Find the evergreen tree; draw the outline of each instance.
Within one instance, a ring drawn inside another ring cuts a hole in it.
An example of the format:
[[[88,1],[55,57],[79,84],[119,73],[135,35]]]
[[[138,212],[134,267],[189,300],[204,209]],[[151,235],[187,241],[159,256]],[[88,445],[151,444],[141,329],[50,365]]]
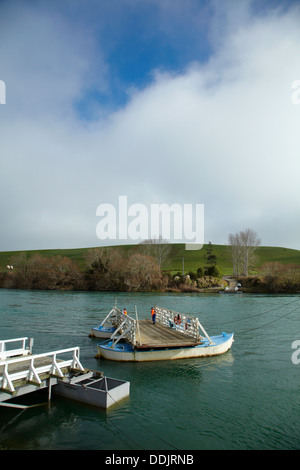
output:
[[[217,262],[217,258],[215,254],[213,254],[213,246],[211,242],[209,240],[209,242],[206,249],[206,253],[205,257],[208,267],[213,266],[215,266]]]

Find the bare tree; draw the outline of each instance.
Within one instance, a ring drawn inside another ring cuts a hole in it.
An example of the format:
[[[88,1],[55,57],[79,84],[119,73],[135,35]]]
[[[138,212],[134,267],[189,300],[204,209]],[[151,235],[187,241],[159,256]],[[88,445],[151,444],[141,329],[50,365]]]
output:
[[[148,256],[152,256],[156,261],[160,268],[163,263],[168,257],[171,250],[171,247],[166,240],[163,239],[161,235],[160,234],[159,238],[149,239],[144,241],[139,245],[143,248],[141,250],[144,255]]]
[[[85,256],[85,260],[87,268],[96,271],[104,273],[105,271],[105,266],[107,263],[107,252],[105,249],[101,248],[91,248],[86,252]]]
[[[261,242],[257,235],[258,234],[249,228],[245,230],[238,233],[229,235],[229,245],[231,246],[231,250],[233,266],[233,275],[237,276],[241,274],[247,277],[249,268],[254,262],[254,252]]]
[[[258,234],[249,228],[244,231],[240,232],[241,243],[242,247],[243,272],[246,277],[248,274],[249,267],[253,265],[254,261],[254,253],[256,249],[260,244],[261,242],[257,235]]]
[[[26,253],[19,253],[21,254],[14,255],[14,256],[10,258],[10,264],[12,265],[20,272],[24,275],[26,275],[26,274],[29,264]]]
[[[235,234],[230,234],[229,237],[229,245],[231,248],[231,253],[233,269],[233,275],[235,276],[239,276],[240,274],[241,253],[240,238],[239,234],[237,233]]]
[[[162,280],[162,277],[160,269],[154,258],[144,255],[138,253],[131,256],[128,262],[125,282],[130,290],[148,290],[152,288],[157,288],[160,284]]]

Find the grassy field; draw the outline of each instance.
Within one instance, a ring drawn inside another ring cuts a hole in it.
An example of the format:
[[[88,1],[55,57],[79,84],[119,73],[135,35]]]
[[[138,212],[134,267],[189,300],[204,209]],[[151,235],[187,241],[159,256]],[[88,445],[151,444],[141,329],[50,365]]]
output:
[[[182,272],[183,262],[185,272],[191,271],[195,271],[200,267],[205,267],[206,244],[200,251],[189,251],[185,250],[185,245],[173,245],[170,258],[164,265],[164,269]],[[267,262],[278,262],[284,264],[295,264],[300,265],[300,250],[295,250],[277,247],[259,247],[256,251],[256,261],[252,271],[257,273],[261,265]],[[228,247],[223,245],[213,245],[213,252],[217,257],[217,264],[222,270],[224,275],[228,275],[232,274],[232,269],[230,252]]]
[[[184,270],[186,274],[189,271],[195,271],[200,267],[205,267],[206,244],[201,250],[185,250],[185,244],[171,244],[171,249],[169,257],[162,267],[163,269],[173,273],[182,272],[184,263]],[[7,252],[0,252],[0,271],[6,270],[6,266],[11,263],[12,258],[17,255],[26,252],[28,259],[34,254],[38,253],[44,256],[63,256],[67,257],[73,261],[82,269],[85,265],[85,257],[89,248],[79,248],[77,249],[68,249],[36,250],[17,252],[13,251]],[[256,249],[256,262],[253,268],[253,273],[258,272],[260,266],[267,262],[278,262],[284,264],[295,264],[300,265],[300,250],[296,250],[278,247],[265,247],[263,246]],[[229,248],[223,245],[213,245],[213,253],[217,258],[217,264],[222,270],[224,275],[228,275],[232,274],[232,269]],[[124,256],[128,256],[134,249],[138,249],[136,245],[127,245],[120,248],[124,251]]]

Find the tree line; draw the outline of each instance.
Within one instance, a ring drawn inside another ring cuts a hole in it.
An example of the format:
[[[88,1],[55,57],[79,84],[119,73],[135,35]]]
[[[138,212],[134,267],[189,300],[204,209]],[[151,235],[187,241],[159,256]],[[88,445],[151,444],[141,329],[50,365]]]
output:
[[[15,255],[9,260],[10,265],[6,271],[0,272],[0,288],[68,290],[101,291],[190,291],[200,292],[204,289],[219,288],[222,284],[222,272],[218,265],[218,261],[211,241],[206,245],[205,266],[199,267],[196,271],[180,272],[173,274],[163,271],[162,266],[171,254],[171,245],[161,239],[145,241],[130,251],[115,247],[90,249],[86,251],[83,266],[79,265],[66,256],[45,256],[39,253],[29,256],[25,253]],[[293,265],[283,265],[279,263],[268,263],[261,267],[259,275],[248,276],[249,271],[254,265],[256,248],[260,245],[260,240],[254,231],[248,229],[238,233],[229,235],[228,247],[232,262],[233,274],[241,283],[245,290],[256,292],[300,292],[300,267]]]
[[[122,291],[139,290],[149,290],[158,289],[163,286],[163,276],[157,261],[151,256],[135,253],[127,257],[118,249],[99,249],[89,249],[85,257],[84,267],[79,268],[75,262],[66,257],[60,256],[47,257],[40,254],[35,254],[28,258],[25,253],[12,257],[10,262],[14,269],[0,274],[0,287],[10,288],[29,289],[94,290],[118,290]]]
[[[38,253],[29,257],[26,253],[15,255],[10,260],[10,264],[14,267],[0,274],[0,287],[5,288],[32,289],[103,291],[162,291],[166,290],[175,291],[196,291],[201,288],[214,287],[219,285],[215,277],[222,276],[214,261],[208,259],[208,267],[200,268],[195,273],[191,271],[184,275],[180,273],[172,274],[162,271],[162,265],[170,255],[171,246],[161,240],[149,240],[133,248],[129,253],[121,248],[96,248],[87,250],[84,260],[84,266],[79,267],[76,263],[67,257],[61,256],[45,256]],[[211,247],[207,256],[211,255]]]
[[[246,277],[236,277],[242,284],[242,288],[245,292],[272,293],[300,293],[300,266],[295,264],[284,264],[277,262],[269,262],[263,264],[260,269],[260,274]]]
[[[228,245],[231,255],[233,274],[241,283],[244,290],[250,292],[292,293],[300,291],[300,266],[293,264],[283,264],[276,261],[265,263],[259,268],[259,274],[255,275],[249,276],[249,271],[255,264],[255,250],[262,243],[256,232],[249,228],[228,236]]]

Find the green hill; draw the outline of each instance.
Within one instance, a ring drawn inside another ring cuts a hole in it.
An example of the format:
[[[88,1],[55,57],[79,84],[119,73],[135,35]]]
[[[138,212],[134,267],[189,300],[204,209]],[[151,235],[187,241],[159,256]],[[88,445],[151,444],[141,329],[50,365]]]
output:
[[[199,267],[203,267],[206,265],[205,258],[207,245],[204,245],[202,249],[198,251],[189,251],[185,250],[185,245],[179,244],[181,245],[172,245],[172,249],[170,257],[163,267],[165,269],[182,272],[183,262],[185,272],[192,271],[196,271]],[[295,250],[286,248],[274,247],[262,247],[257,248],[255,252],[256,261],[252,271],[256,273],[264,263],[271,262],[278,262],[284,264],[295,264],[300,265],[300,250]],[[217,264],[222,270],[224,275],[228,275],[232,274],[232,268],[230,250],[228,246],[220,245],[213,245],[213,254],[215,254],[217,258]]]
[[[178,272],[182,272],[184,264],[184,272],[195,271],[200,267],[205,267],[206,244],[201,250],[185,250],[185,244],[170,244],[171,248],[169,256],[162,266],[163,270],[174,273]],[[77,249],[59,249],[43,250],[17,251],[12,251],[0,252],[0,271],[7,271],[6,266],[11,263],[11,259],[15,256],[22,253],[26,253],[28,258],[37,253],[46,256],[60,256],[67,257],[77,264],[79,268],[85,267],[85,255],[90,248],[79,248]],[[262,265],[267,262],[278,262],[284,264],[295,264],[300,265],[300,250],[289,249],[287,248],[262,246],[256,249],[256,261],[252,272],[257,272]],[[232,274],[232,269],[229,248],[223,245],[213,245],[213,253],[217,258],[217,264],[226,276]],[[126,245],[117,247],[129,255],[131,252],[139,249],[139,245]]]

